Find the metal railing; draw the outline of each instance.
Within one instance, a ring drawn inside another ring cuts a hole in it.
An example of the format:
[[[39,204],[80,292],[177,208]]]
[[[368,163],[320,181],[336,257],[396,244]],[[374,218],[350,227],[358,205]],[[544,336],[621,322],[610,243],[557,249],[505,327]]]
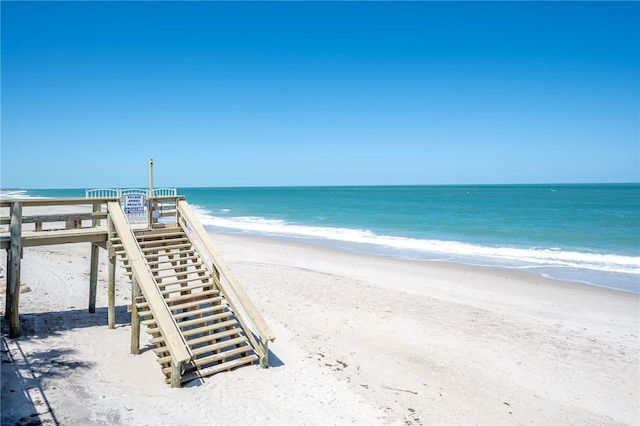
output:
[[[130,188],[124,189],[102,188],[85,190],[85,198],[90,199],[107,197],[119,199],[121,206],[125,211],[126,217],[129,223],[133,225],[139,225],[146,224],[150,230],[158,223],[165,222],[167,217],[173,216],[177,223],[177,214],[175,210],[175,201],[178,197],[176,188],[156,188],[152,190],[143,188]],[[130,199],[136,196],[143,196],[141,209],[132,209],[128,210],[126,207],[127,197]],[[167,204],[174,206],[173,208],[167,206]]]
[[[139,188],[120,189],[106,188],[101,188],[97,189],[85,189],[85,198],[118,198],[122,199],[125,195],[134,194],[144,195],[148,200],[150,193],[149,189]],[[153,198],[160,197],[173,197],[177,196],[177,188],[157,188],[153,190]]]

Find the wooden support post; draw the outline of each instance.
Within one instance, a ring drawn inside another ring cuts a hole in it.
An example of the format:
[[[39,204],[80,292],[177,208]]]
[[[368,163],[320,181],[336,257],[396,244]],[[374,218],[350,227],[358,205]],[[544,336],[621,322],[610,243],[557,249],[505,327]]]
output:
[[[96,213],[101,211],[101,204],[93,204],[92,212]],[[92,223],[92,227],[95,227],[100,225],[101,220],[99,219],[93,219]]]
[[[132,289],[131,322],[131,354],[136,354],[136,355],[140,353],[140,318],[138,314],[137,301],[141,293],[139,285],[134,274],[132,277]]]
[[[171,387],[173,388],[177,388],[181,387],[181,382],[182,368],[181,363],[178,363],[173,360],[171,362]]]
[[[22,228],[22,206],[21,202],[14,202],[11,209],[10,230],[10,248],[7,254],[7,279],[6,306],[5,317],[9,320],[10,326],[9,337],[16,338],[20,336],[19,317],[20,272],[20,266],[22,254],[22,238],[21,234]]]
[[[96,307],[97,280],[98,276],[99,260],[99,246],[95,244],[91,244],[91,259],[90,280],[89,303],[89,313],[95,313]]]
[[[268,368],[269,366],[269,361],[268,359],[269,355],[268,344],[268,340],[266,340],[261,337],[260,340],[260,347],[264,355],[264,357],[260,359],[260,364],[261,368]]]
[[[108,328],[113,329],[115,326],[115,283],[116,261],[116,257],[115,250],[110,240],[107,242],[108,270]],[[109,240],[115,232],[114,226],[110,216],[108,216],[107,223]]]
[[[108,264],[108,328],[112,329],[115,328],[115,282],[116,260],[116,256],[114,251],[111,246],[109,253]]]

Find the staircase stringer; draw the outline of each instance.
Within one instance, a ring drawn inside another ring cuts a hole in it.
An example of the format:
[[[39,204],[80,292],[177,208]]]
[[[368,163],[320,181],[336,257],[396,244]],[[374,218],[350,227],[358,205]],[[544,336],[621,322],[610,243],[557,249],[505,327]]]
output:
[[[263,368],[268,367],[268,341],[275,341],[275,336],[251,301],[218,251],[213,245],[208,235],[187,202],[180,199],[177,204],[178,214],[178,222],[189,239],[211,275],[216,285],[227,301],[246,334],[254,350],[260,359],[260,363]],[[251,330],[255,331],[260,340],[258,344]]]
[[[179,387],[181,383],[181,377],[184,370],[184,364],[189,362],[192,358],[189,347],[160,291],[152,272],[132,230],[128,223],[119,202],[108,202],[108,211],[114,226],[115,231],[121,242],[133,276],[136,280],[157,324],[171,357],[171,365],[172,369],[171,382],[171,387]]]

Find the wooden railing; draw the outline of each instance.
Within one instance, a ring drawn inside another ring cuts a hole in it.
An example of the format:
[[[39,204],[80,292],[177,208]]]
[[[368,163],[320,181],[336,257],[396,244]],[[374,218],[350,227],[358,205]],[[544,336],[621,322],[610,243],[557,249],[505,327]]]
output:
[[[98,264],[98,247],[109,248],[109,240],[117,235],[123,246],[135,280],[143,292],[166,342],[172,361],[172,386],[179,386],[183,364],[192,360],[189,348],[162,295],[136,240],[135,231],[127,221],[119,197],[97,198],[0,199],[0,239],[1,249],[7,249],[7,294],[5,316],[10,321],[10,337],[19,337],[18,305],[20,278],[20,262],[23,247],[41,245],[86,242],[91,242],[91,263],[89,312],[95,312],[96,291]],[[182,227],[203,260],[209,272],[244,330],[260,360],[261,367],[268,367],[268,342],[276,340],[274,335],[212,242],[209,236],[183,196],[157,196],[153,200],[159,211],[159,218],[165,218],[171,223],[154,223],[151,227],[178,226]],[[115,256],[109,249],[108,307],[109,327],[113,328],[115,324]],[[42,214],[44,208],[52,206],[68,206],[70,211]],[[33,215],[26,214],[23,208],[40,207]],[[23,229],[23,224],[34,224],[28,229]]]
[[[275,336],[226,263],[219,252],[215,247],[206,231],[187,202],[180,199],[177,203],[178,209],[178,218],[183,228],[191,240],[192,244],[198,251],[200,256],[204,261],[213,277],[217,279],[217,284],[240,322],[260,359],[261,367],[268,368],[268,342],[275,340]],[[255,341],[252,331],[258,336],[259,342]]]
[[[112,198],[97,198],[89,200],[82,198],[59,198],[53,199],[14,198],[10,199],[0,199],[0,228],[0,249],[7,249],[7,283],[5,316],[9,321],[11,338],[20,336],[19,318],[20,270],[23,248],[42,245],[87,242],[91,242],[91,260],[89,302],[89,312],[95,312],[98,268],[98,246],[105,246],[108,238],[107,228],[103,223],[107,217],[106,204],[115,200]],[[112,275],[115,265],[109,264],[110,279],[108,283],[109,293],[109,326],[113,327],[115,315],[114,282]],[[62,205],[68,211],[58,213],[43,214],[44,209]],[[39,208],[34,214],[30,215],[29,208]],[[32,225],[23,228],[23,224]]]
[[[18,203],[22,210],[20,217],[21,225],[28,224],[33,226],[21,228],[21,241],[23,246],[27,247],[31,246],[77,242],[105,243],[107,237],[105,221],[107,217],[106,204],[115,198],[96,198],[89,200],[82,198],[56,198],[40,199],[25,198],[21,199],[0,199],[0,208],[7,209],[0,214],[0,225],[4,228],[0,232],[0,248],[5,249],[9,248],[9,234],[5,227],[11,223],[11,212]],[[67,207],[64,212],[43,214],[45,208],[59,206]],[[38,208],[37,212],[31,214],[29,208]]]
[[[128,224],[119,202],[109,202],[108,207],[109,217],[125,251],[127,262],[131,269],[133,276],[152,312],[157,325],[164,340],[172,360],[171,387],[180,387],[183,363],[189,362],[192,358],[187,344],[181,332],[166,303],[140,248],[133,231]]]

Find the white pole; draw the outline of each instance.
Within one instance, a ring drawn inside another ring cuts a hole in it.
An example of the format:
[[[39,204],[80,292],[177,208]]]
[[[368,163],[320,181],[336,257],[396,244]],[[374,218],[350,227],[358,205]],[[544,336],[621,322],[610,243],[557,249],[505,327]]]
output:
[[[154,196],[153,181],[153,159],[149,159],[149,188],[148,211],[148,228],[152,230],[153,218],[153,200]]]

